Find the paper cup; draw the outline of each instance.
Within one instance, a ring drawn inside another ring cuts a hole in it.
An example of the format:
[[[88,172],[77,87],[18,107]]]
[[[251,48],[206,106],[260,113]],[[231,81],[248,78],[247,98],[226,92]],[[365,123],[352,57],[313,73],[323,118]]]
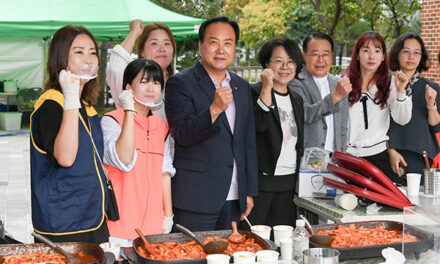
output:
[[[284,238],[280,239],[280,247],[281,257],[283,261],[286,260],[292,260],[292,253],[293,247],[292,249],[293,243],[292,238]]]
[[[107,242],[103,243],[102,242],[99,246],[103,249],[104,252],[108,252],[112,253],[115,257],[115,260],[118,260],[120,257],[120,252],[121,248],[119,243],[111,243],[111,247],[109,247],[109,243]]]
[[[222,254],[211,254],[206,257],[207,261],[207,264],[229,264],[230,257],[228,255]]]
[[[417,173],[407,173],[406,178],[407,176],[407,192],[409,196],[417,196],[419,195],[419,191],[421,178],[421,174]]]
[[[357,207],[358,200],[356,196],[350,193],[346,193],[348,194],[336,195],[334,200],[337,205],[346,210],[352,210]]]
[[[257,258],[257,262],[262,263],[272,264],[273,262],[274,264],[278,263],[278,260],[279,252],[271,250],[261,250],[256,253]]]
[[[259,236],[264,239],[270,240],[271,228],[270,226],[262,225],[253,225],[251,228],[251,232]]]
[[[273,227],[274,231],[274,241],[277,247],[280,247],[280,239],[285,238],[291,238],[292,236],[293,228],[292,226],[284,225],[278,225]]]
[[[233,253],[234,264],[242,264],[255,263],[256,254],[252,252],[243,251],[240,251]]]

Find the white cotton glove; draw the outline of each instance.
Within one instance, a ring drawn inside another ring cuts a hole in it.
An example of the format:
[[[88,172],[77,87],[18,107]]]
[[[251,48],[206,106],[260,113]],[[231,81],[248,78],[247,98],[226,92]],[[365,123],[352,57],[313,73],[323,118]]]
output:
[[[80,97],[80,79],[69,71],[62,70],[59,74],[59,81],[64,97],[64,110],[77,109],[81,108]]]
[[[169,217],[165,216],[162,227],[163,233],[166,234],[171,232],[173,225],[174,221],[173,223],[173,217],[175,216],[171,216]]]
[[[126,90],[124,90],[119,96],[118,98],[121,105],[125,112],[126,111],[131,111],[136,113],[135,107],[134,106],[134,102],[133,95],[130,91]]]

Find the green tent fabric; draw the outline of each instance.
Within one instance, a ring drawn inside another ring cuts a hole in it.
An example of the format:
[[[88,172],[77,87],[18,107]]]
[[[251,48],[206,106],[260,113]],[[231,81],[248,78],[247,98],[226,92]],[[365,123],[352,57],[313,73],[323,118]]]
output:
[[[142,19],[144,24],[152,22],[162,22],[169,26],[178,41],[197,37],[199,25],[204,21],[200,19],[182,15],[163,8],[147,0],[7,0],[2,2],[0,10],[0,36],[4,37],[17,36],[27,36],[50,37],[56,30],[65,25],[70,24],[82,25],[89,29],[98,40],[113,40],[125,38],[129,31],[129,22],[134,19]]]

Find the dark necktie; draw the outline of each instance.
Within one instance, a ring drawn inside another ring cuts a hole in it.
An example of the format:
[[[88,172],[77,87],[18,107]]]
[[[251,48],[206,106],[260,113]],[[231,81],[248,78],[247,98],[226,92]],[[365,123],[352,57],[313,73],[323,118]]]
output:
[[[368,119],[367,106],[367,102],[368,98],[367,96],[363,96],[360,100],[362,102],[363,108],[364,117],[365,129],[368,129]]]

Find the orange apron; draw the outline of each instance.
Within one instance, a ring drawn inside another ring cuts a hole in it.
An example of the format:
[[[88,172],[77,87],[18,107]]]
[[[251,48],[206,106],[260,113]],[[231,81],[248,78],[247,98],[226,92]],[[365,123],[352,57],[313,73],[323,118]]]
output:
[[[147,118],[139,115],[135,115],[135,146],[137,154],[137,159],[133,168],[128,172],[124,172],[116,168],[105,165],[108,171],[109,176],[112,181],[119,210],[120,218],[118,221],[107,221],[109,231],[111,236],[132,240],[138,237],[134,229],[139,228],[145,235],[158,234],[162,234],[162,225],[164,218],[162,168],[165,144],[165,139],[168,132],[168,128],[166,124],[162,119],[155,115],[150,116]],[[118,123],[122,127],[124,116],[124,112],[121,107],[120,109],[105,114],[113,117]]]

